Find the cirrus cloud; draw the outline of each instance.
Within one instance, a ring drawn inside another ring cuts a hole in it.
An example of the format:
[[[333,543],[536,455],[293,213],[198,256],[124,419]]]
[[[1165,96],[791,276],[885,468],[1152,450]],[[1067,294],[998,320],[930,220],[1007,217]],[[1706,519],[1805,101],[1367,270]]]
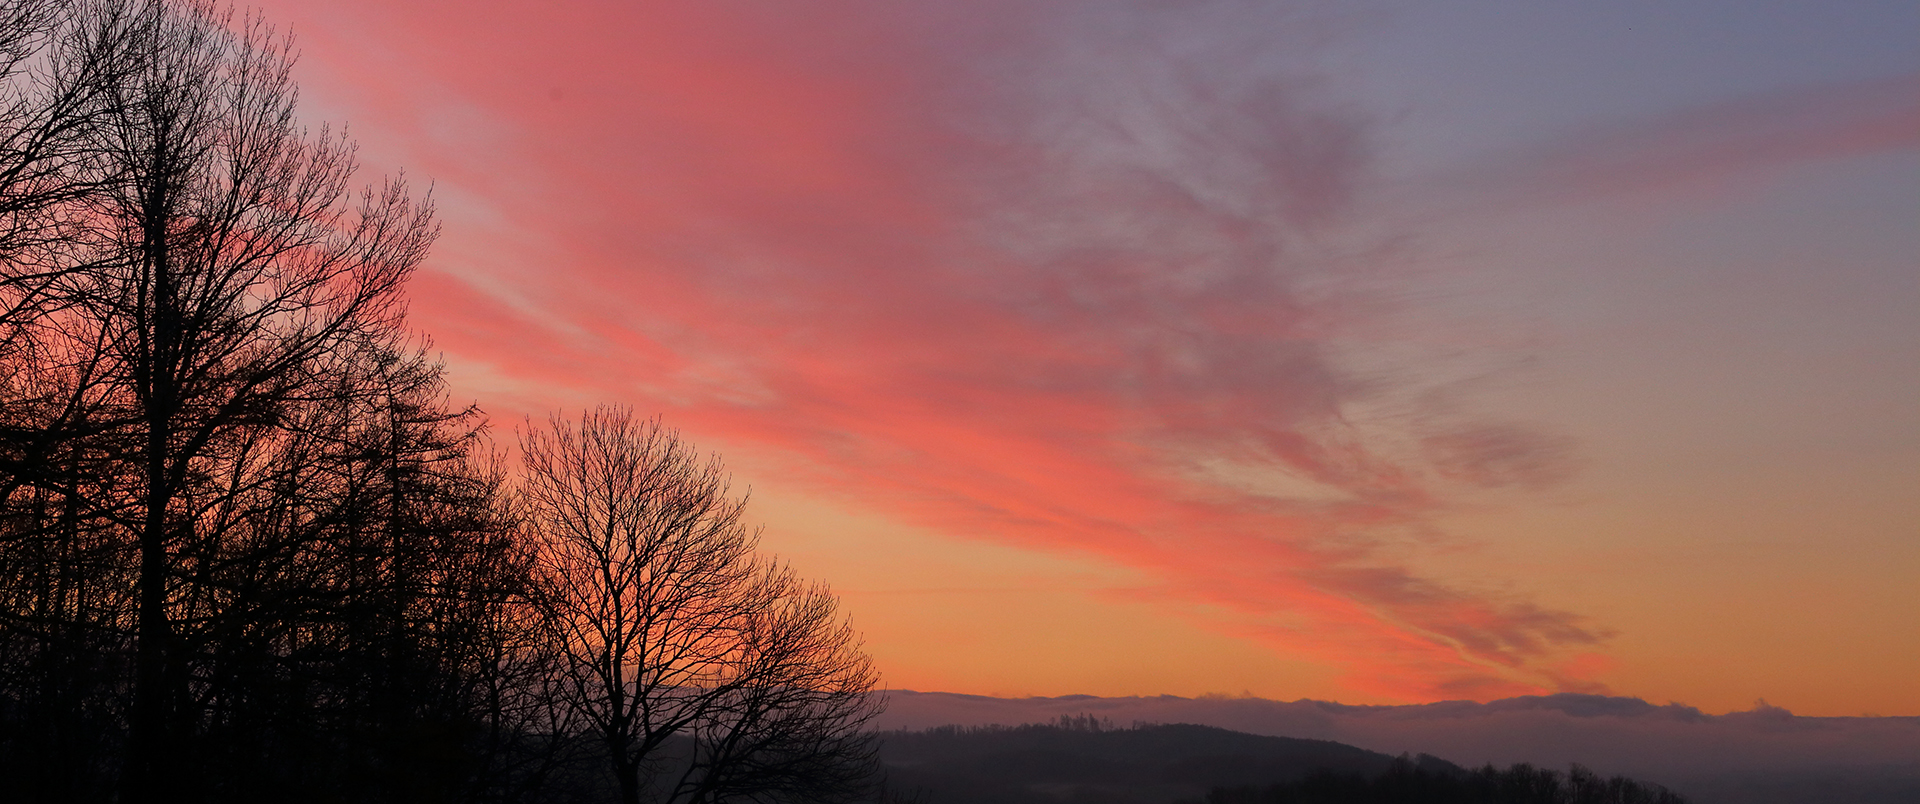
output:
[[[790,455],[814,489],[955,535],[1091,557],[1140,570],[1157,584],[1136,594],[1213,612],[1203,624],[1345,669],[1350,688],[1398,699],[1595,688],[1560,662],[1606,636],[1576,615],[1422,576],[1391,548],[1396,533],[1435,539],[1428,518],[1447,505],[1438,478],[1527,487],[1548,482],[1565,464],[1561,442],[1507,426],[1423,435],[1436,465],[1349,414],[1383,385],[1342,365],[1333,344],[1368,306],[1348,278],[1373,268],[1340,221],[1368,166],[1370,122],[1275,54],[1303,44],[1276,33],[1315,23],[1275,4],[889,3],[843,0],[792,7],[730,2],[637,6],[609,2],[338,5],[303,29],[312,52],[380,51],[378,59],[320,64],[334,98],[383,122],[381,149],[439,180],[451,236],[416,292],[415,319],[513,406],[536,409],[583,396],[630,400],[689,430]]]

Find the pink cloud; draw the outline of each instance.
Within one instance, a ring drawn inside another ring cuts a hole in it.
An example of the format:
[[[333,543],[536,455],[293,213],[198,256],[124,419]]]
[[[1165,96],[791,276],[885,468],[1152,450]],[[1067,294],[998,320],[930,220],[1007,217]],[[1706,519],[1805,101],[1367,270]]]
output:
[[[1557,437],[1509,424],[1458,429],[1422,439],[1422,448],[1440,475],[1487,487],[1521,486],[1537,488],[1549,486],[1570,476],[1575,469],[1574,444],[1564,436]]]
[[[1713,193],[1739,177],[1811,160],[1853,157],[1883,152],[1920,150],[1920,75],[1909,74],[1830,85],[1795,88],[1676,110],[1651,118],[1609,125],[1571,134],[1533,150],[1504,158],[1503,164],[1478,166],[1457,181],[1476,188],[1495,203],[1537,203],[1542,200],[1579,201],[1625,193],[1659,192],[1688,194]]]
[[[1343,413],[1370,390],[1329,356],[1327,337],[1345,324],[1336,259],[1324,245],[1368,152],[1365,121],[1248,55],[1270,8],[1232,7],[1250,19],[1111,5],[822,3],[786,11],[729,2],[659,6],[581,4],[340,4],[327,10],[295,10],[327,90],[390,132],[382,141],[471,205],[449,204],[448,246],[415,290],[414,319],[454,356],[512,380],[527,402],[597,396],[662,411],[675,425],[794,456],[820,491],[959,535],[1100,558],[1147,572],[1170,605],[1211,605],[1229,612],[1208,625],[1345,668],[1354,689],[1399,698],[1486,697],[1575,685],[1554,658],[1603,638],[1576,616],[1420,578],[1367,534],[1419,528],[1440,505],[1424,468],[1378,446]],[[1539,445],[1509,433],[1499,442],[1464,433],[1450,471],[1523,484],[1542,472],[1525,453]],[[1185,470],[1212,458],[1302,480],[1320,490],[1311,499],[1234,487]],[[356,62],[340,54],[354,41],[383,55]]]

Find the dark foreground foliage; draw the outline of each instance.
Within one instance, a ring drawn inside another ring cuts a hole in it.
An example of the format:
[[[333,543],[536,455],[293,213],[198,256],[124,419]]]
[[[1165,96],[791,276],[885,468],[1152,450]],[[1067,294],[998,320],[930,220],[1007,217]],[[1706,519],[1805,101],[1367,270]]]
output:
[[[478,409],[449,400],[443,369],[405,320],[405,286],[439,232],[431,205],[397,179],[362,185],[350,141],[299,123],[291,41],[261,20],[204,0],[0,0],[0,802],[253,802],[844,801],[869,793],[874,674],[829,593],[761,554],[716,461],[701,458],[671,430],[612,407],[528,436],[538,458],[516,473],[493,445]]]
[[[1402,758],[1382,774],[1366,775],[1321,770],[1298,780],[1265,787],[1217,788],[1208,794],[1204,804],[1685,804],[1686,799],[1661,787],[1621,777],[1603,778],[1576,764],[1567,774],[1522,763],[1503,770],[1488,766],[1468,773],[1421,766]]]

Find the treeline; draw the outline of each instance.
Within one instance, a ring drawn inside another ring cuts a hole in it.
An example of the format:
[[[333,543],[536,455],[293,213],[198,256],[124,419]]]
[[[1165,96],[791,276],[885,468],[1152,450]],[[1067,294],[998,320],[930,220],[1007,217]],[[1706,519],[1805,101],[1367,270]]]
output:
[[[1605,779],[1577,766],[1565,773],[1523,765],[1472,770],[1426,754],[1396,757],[1332,741],[1256,735],[1191,724],[1113,726],[1102,719],[1084,714],[1061,717],[1051,724],[971,727],[953,726],[885,733],[881,756],[888,767],[889,785],[918,794],[926,804],[1180,804],[1682,804],[1684,799],[1657,786],[1619,777]]]
[[[996,724],[964,725],[955,724],[931,727],[923,730],[905,730],[893,733],[901,737],[918,736],[937,738],[970,738],[1058,732],[1096,734],[1121,730],[1138,730],[1161,725],[1135,720],[1130,726],[1116,727],[1110,718],[1097,717],[1089,713],[1075,714],[1063,714],[1048,722],[1013,725]]]
[[[432,208],[397,178],[360,188],[351,142],[296,120],[291,43],[262,21],[189,0],[0,0],[0,775],[7,800],[35,802],[838,801],[868,796],[876,761],[865,723],[875,712],[875,674],[829,593],[761,554],[722,469],[659,424],[611,407],[529,430],[516,463],[493,445],[478,410],[449,403],[443,370],[405,325],[404,286],[438,234]]]
[[[1685,804],[1686,799],[1659,786],[1620,777],[1603,778],[1576,764],[1566,773],[1520,763],[1502,771],[1490,765],[1465,773],[1414,762],[1403,757],[1385,772],[1374,776],[1319,771],[1296,781],[1264,787],[1216,788],[1205,797],[1205,804]]]

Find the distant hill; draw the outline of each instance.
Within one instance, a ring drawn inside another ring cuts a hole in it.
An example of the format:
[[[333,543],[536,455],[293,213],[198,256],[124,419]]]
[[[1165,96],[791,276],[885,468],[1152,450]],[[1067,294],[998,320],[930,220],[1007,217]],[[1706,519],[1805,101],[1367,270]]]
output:
[[[1394,765],[1392,756],[1330,741],[1254,735],[1198,725],[1159,725],[1114,729],[1090,718],[1063,718],[1052,725],[947,727],[885,733],[881,751],[892,789],[930,804],[1167,804],[1183,800],[1198,800],[1215,787],[1263,786],[1300,779],[1317,770],[1376,775]],[[1434,771],[1461,772],[1459,767],[1424,755],[1417,763]]]
[[[1328,740],[1388,755],[1424,751],[1465,766],[1528,764],[1562,770],[1577,762],[1607,776],[1618,774],[1663,785],[1700,804],[1914,804],[1920,801],[1920,716],[1807,717],[1761,703],[1749,711],[1714,715],[1681,704],[1656,704],[1634,698],[1572,694],[1521,697],[1482,703],[1455,701],[1403,706],[1358,706],[1311,700],[1277,701],[1246,697],[1206,696],[999,698],[962,694],[892,691],[880,728],[906,730],[949,724],[1056,723],[1060,717],[1088,715],[1117,722],[1199,723],[1242,732]]]

